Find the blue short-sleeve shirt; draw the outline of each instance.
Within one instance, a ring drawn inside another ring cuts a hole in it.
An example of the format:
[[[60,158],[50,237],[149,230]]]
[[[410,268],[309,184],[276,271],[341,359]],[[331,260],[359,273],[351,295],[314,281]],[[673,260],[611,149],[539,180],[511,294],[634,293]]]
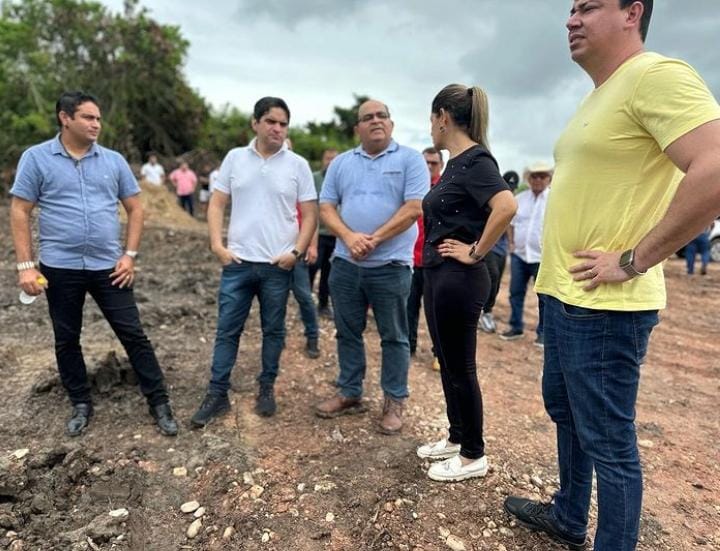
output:
[[[353,231],[371,234],[390,219],[408,200],[421,200],[429,190],[430,176],[423,156],[417,151],[392,141],[385,151],[374,157],[370,156],[359,146],[338,156],[328,168],[319,198],[320,203],[329,203],[340,207],[342,221]],[[366,258],[360,261],[354,260],[342,240],[337,240],[334,255],[364,267],[375,267],[393,262],[397,262],[412,266],[414,244],[417,238],[417,224],[412,224],[407,230],[382,243]]]
[[[140,188],[125,159],[117,152],[94,144],[81,159],[76,160],[67,153],[58,136],[53,139],[31,147],[23,153],[19,163],[15,180],[10,193],[14,196],[37,204],[40,210],[39,223],[39,256],[42,263],[55,268],[101,270],[112,268],[122,254],[121,229],[118,213],[118,200],[139,194]]]

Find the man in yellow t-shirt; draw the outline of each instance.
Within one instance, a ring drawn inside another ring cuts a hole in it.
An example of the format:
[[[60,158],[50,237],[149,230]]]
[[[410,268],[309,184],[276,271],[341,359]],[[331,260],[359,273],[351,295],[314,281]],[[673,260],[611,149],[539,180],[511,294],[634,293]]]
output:
[[[545,357],[543,383],[544,404],[557,429],[560,488],[550,505],[509,496],[504,508],[526,526],[543,531],[571,546],[581,546],[586,537],[593,471],[597,474],[598,520],[594,551],[623,551],[636,549],[642,498],[642,479],[634,421],[640,369],[658,310],[666,305],[661,262],[700,232],[720,211],[720,107],[696,72],[685,63],[645,51],[643,45],[650,21],[653,0],[575,0],[567,23],[571,56],[593,79],[596,89],[584,100],[556,143],[553,191],[546,210],[542,258],[535,290],[544,296]]]

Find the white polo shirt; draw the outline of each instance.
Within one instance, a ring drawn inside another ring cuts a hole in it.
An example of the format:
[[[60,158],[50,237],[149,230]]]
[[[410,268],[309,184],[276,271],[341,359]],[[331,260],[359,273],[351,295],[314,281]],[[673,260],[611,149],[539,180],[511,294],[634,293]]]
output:
[[[543,224],[548,195],[550,191],[550,186],[537,196],[529,189],[515,196],[518,206],[516,214],[512,221],[514,240],[514,253],[526,263],[539,263],[541,259]]]
[[[249,145],[231,150],[223,161],[213,190],[231,195],[231,211],[228,232],[228,248],[241,259],[253,262],[270,262],[279,255],[290,251],[294,248],[298,233],[297,204],[318,199],[311,170],[307,161],[283,145],[282,149],[265,160],[255,149],[256,142],[254,138]]]
[[[156,185],[162,184],[162,178],[165,173],[163,166],[158,163],[155,164],[147,163],[142,166],[141,171],[141,177],[149,183]]]

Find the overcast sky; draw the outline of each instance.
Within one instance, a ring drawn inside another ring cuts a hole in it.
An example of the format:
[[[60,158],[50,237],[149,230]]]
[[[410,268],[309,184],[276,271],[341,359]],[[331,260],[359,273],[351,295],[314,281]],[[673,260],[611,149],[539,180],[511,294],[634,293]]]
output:
[[[490,97],[490,145],[504,170],[521,168],[536,160],[552,160],[553,143],[583,96],[591,90],[591,80],[569,58],[565,25],[572,0],[451,0],[444,2],[421,0],[219,0],[203,3],[180,0],[141,0],[153,18],[164,24],[178,25],[191,44],[185,70],[190,84],[215,107],[229,103],[249,113],[255,101],[266,94],[286,98],[292,113],[291,125],[331,119],[333,105],[350,106],[353,93],[368,95],[388,103],[396,126],[394,137],[401,143],[421,149],[429,144],[429,105],[436,92],[450,82],[484,86]],[[719,0],[658,0],[655,9],[646,48],[690,62],[706,80],[716,98],[720,98],[720,67],[717,48],[720,11]],[[122,10],[122,0],[103,0],[112,10]]]

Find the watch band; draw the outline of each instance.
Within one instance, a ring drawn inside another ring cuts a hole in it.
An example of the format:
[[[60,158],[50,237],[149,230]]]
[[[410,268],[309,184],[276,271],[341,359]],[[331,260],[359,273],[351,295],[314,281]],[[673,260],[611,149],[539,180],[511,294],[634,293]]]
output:
[[[478,261],[482,260],[484,257],[484,255],[477,255],[475,254],[477,243],[478,242],[474,242],[468,252],[468,254],[473,260]]]
[[[300,259],[303,255],[304,254],[297,249],[293,248],[291,252],[296,259]]]
[[[36,268],[36,265],[34,261],[24,261],[16,264],[16,268],[18,272]]]
[[[619,262],[619,266],[626,274],[632,278],[643,275],[647,274],[647,271],[643,272],[639,271],[634,267],[633,263],[635,255],[634,249],[628,249],[622,253]]]
[[[124,254],[134,259],[138,256],[138,251],[134,250],[126,250]]]

